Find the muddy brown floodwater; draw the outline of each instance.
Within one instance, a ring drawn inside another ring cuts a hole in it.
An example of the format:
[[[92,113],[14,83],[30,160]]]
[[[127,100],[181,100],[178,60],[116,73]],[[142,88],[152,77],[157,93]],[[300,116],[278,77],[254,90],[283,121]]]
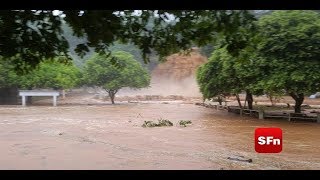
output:
[[[47,106],[30,106],[25,108],[18,106],[0,106],[0,169],[320,169],[320,125],[313,123],[294,123],[285,121],[265,120],[260,120],[237,116],[226,112],[209,109],[191,104],[177,103],[166,104],[156,103],[126,103],[115,105],[80,105],[51,107]],[[281,127],[284,133],[283,150],[280,154],[257,154],[254,149],[254,130],[258,127]],[[164,127],[144,128],[140,127],[144,121],[151,120],[155,121],[160,118],[169,119],[175,124],[171,127]],[[253,159],[252,163],[228,160],[230,156],[235,157],[240,156]],[[180,128],[177,124],[179,120],[192,120],[192,125]]]

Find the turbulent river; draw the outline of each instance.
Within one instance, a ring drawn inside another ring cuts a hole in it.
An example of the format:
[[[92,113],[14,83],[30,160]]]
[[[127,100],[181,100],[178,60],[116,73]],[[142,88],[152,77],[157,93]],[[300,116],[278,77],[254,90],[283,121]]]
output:
[[[30,106],[25,108],[18,106],[0,106],[0,169],[227,169],[320,169],[320,124],[312,123],[290,122],[279,120],[260,120],[244,117],[195,105],[177,101],[168,103],[124,103],[116,105],[64,105],[56,107],[44,106]],[[254,130],[258,127],[280,127],[283,131],[283,151],[278,154],[257,154],[254,149]],[[156,121],[161,118],[174,122],[172,127],[163,127],[145,128],[141,127],[144,121]],[[252,159],[252,163],[231,160],[227,157],[238,157]],[[186,127],[182,127],[177,124],[181,120],[189,120],[193,123]]]

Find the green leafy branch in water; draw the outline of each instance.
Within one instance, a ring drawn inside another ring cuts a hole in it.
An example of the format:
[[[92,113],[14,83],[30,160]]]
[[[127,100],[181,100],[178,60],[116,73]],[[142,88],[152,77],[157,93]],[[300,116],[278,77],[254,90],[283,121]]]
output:
[[[189,120],[181,120],[180,122],[179,120],[179,125],[182,126],[186,127],[188,125],[186,124],[191,124],[193,123]]]
[[[173,126],[173,123],[170,121],[169,120],[160,118],[159,120],[158,118],[158,123],[156,123],[152,121],[144,121],[144,124],[141,126],[145,128],[148,127],[156,127],[169,126]],[[180,120],[178,123],[178,125],[182,126],[187,127],[188,124],[192,124],[193,123],[189,120]]]
[[[157,124],[151,121],[144,121],[144,124],[141,126],[145,128],[148,127],[156,127],[157,125]]]
[[[156,123],[152,121],[144,121],[144,124],[141,126],[145,128],[148,127],[156,127],[169,126],[173,126],[173,123],[170,121],[169,120],[160,118],[159,120],[158,118],[158,123]]]

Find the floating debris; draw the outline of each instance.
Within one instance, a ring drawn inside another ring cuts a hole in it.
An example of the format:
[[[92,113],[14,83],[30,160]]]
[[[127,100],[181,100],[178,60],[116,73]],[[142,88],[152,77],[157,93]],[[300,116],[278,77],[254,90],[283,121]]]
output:
[[[182,126],[186,127],[188,124],[192,124],[193,123],[189,120],[181,120],[180,122],[179,120],[179,125]]]
[[[144,121],[144,125],[143,123],[142,127],[154,127],[169,126],[173,126],[173,123],[171,121],[164,119],[160,118],[158,121],[158,123],[156,123],[152,121]]]
[[[151,121],[144,121],[144,124],[141,126],[145,128],[148,127],[156,127],[157,125],[157,124]]]
[[[164,119],[160,118],[162,119],[157,120],[159,121],[158,125],[161,126],[173,126],[173,123],[171,121]]]
[[[252,159],[246,159],[242,156],[238,156],[241,158],[233,157],[228,157],[227,159],[236,161],[240,161],[245,162],[252,163]]]

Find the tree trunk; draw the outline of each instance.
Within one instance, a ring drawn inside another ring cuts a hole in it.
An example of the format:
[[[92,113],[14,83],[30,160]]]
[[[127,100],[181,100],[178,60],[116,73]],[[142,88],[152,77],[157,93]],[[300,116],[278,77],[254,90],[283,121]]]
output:
[[[239,94],[236,94],[236,97],[240,108],[242,108],[242,105],[240,99]]]
[[[114,101],[115,93],[114,95],[113,91],[110,91],[109,94],[110,100],[111,98],[111,103],[114,104],[115,104]]]
[[[251,92],[250,91],[246,91],[246,100],[248,103],[248,107],[251,111],[253,108],[253,97]]]
[[[114,99],[115,98],[115,94],[116,94],[118,90],[109,90],[108,93],[111,100],[111,103],[114,104],[115,104]]]
[[[219,105],[222,105],[222,100],[221,96],[218,96],[218,99]]]
[[[295,113],[301,113],[301,106],[304,100],[304,94],[302,93],[297,93],[299,94],[295,93],[289,93],[291,97],[295,100],[295,105],[294,110],[295,108]]]
[[[271,106],[275,106],[275,104],[273,96],[270,94],[268,96],[271,103]]]
[[[114,94],[112,95],[110,95],[111,100],[112,104],[116,104],[114,102]]]

